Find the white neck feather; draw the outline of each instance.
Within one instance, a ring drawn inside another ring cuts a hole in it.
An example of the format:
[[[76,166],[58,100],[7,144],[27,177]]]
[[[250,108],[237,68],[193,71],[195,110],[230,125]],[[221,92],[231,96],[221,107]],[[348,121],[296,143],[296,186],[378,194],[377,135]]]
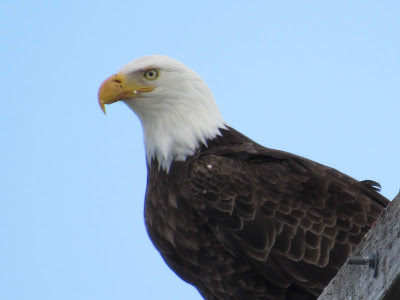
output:
[[[220,134],[220,129],[226,129],[224,121],[215,102],[212,94],[208,87],[198,75],[184,65],[180,65],[177,74],[162,74],[165,78],[160,78],[156,88],[143,98],[127,100],[126,104],[137,114],[141,121],[143,129],[148,165],[153,159],[157,160],[160,168],[168,172],[173,161],[183,161],[189,156],[193,155],[198,148],[203,144],[207,146],[207,140],[214,138]]]

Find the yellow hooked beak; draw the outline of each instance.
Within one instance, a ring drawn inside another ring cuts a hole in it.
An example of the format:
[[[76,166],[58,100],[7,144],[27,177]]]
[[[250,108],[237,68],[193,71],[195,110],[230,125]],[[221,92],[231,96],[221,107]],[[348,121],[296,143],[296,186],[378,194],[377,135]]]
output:
[[[141,92],[148,92],[153,90],[155,88],[152,86],[144,86],[134,79],[126,79],[127,76],[121,73],[118,73],[111,76],[104,81],[101,85],[99,89],[98,96],[98,101],[102,111],[106,114],[105,104],[111,104],[118,101],[132,98],[139,97]]]

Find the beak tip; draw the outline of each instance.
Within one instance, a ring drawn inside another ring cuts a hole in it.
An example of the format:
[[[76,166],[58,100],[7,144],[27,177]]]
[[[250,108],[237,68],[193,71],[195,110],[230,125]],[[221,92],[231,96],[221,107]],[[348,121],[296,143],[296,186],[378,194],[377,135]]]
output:
[[[104,101],[99,99],[99,104],[101,109],[106,116],[106,114],[105,102]]]

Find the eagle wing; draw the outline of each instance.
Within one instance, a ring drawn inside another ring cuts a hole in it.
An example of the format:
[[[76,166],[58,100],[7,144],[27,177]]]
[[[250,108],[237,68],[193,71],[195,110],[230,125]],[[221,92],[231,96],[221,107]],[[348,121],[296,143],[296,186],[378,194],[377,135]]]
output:
[[[288,287],[293,283],[306,289],[317,296],[334,276],[354,248],[362,239],[372,224],[379,216],[388,201],[376,191],[371,182],[360,182],[336,170],[295,155],[262,147],[254,143],[248,142],[238,145],[229,145],[204,152],[190,163],[186,180],[186,188],[194,208],[207,223],[223,245],[236,256],[251,263],[257,271],[273,284],[283,288]]]

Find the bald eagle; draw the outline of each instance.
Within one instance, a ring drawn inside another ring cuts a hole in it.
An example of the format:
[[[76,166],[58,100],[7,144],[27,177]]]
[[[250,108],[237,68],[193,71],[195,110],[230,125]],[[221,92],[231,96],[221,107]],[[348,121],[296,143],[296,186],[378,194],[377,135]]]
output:
[[[334,169],[293,154],[263,147],[229,126],[223,119],[209,88],[199,75],[178,61],[164,56],[154,55],[132,61],[102,83],[98,96],[100,106],[105,113],[105,104],[123,101],[136,113],[142,123],[147,160],[148,175],[145,202],[145,224],[152,242],[170,268],[183,280],[195,286],[205,299],[316,299],[385,208],[390,202],[377,192],[379,185],[372,181],[358,181]]]

